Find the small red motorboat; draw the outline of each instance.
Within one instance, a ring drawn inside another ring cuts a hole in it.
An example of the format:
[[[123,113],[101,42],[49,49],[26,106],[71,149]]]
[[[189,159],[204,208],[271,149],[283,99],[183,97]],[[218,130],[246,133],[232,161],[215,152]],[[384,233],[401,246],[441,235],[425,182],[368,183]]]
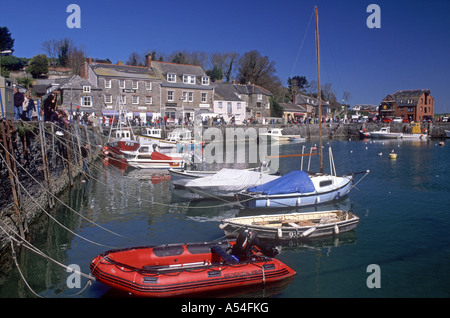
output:
[[[159,297],[192,296],[201,294],[227,290],[234,288],[244,288],[278,282],[292,277],[297,273],[279,260],[264,255],[253,248],[249,257],[236,256],[228,252],[236,249],[237,243],[233,242],[214,242],[162,245],[158,246],[136,247],[108,251],[101,254],[92,260],[90,267],[93,274],[99,281],[119,290],[141,297]],[[246,244],[250,240],[245,240]]]

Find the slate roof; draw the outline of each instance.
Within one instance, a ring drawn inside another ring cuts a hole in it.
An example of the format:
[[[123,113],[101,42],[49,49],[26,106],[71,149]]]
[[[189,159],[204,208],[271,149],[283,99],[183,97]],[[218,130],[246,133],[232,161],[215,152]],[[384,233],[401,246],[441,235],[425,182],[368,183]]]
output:
[[[66,78],[60,80],[62,81],[59,81],[59,89],[78,89],[82,90],[84,85],[85,86],[90,86],[92,90],[102,90],[85,79],[77,75],[73,75],[73,76]]]
[[[166,75],[170,73],[175,74],[179,76],[186,75],[203,76],[207,76],[201,66],[172,63],[166,62],[152,61],[152,66],[166,78]]]
[[[417,105],[419,99],[425,92],[428,96],[430,94],[430,90],[428,89],[421,89],[417,90],[406,90],[398,91],[395,93],[391,95],[396,101],[399,107],[400,106],[408,106]],[[410,101],[409,103],[407,102]]]
[[[254,94],[261,94],[271,96],[273,95],[270,91],[258,85],[252,84],[231,84],[234,85],[240,94],[249,94],[247,95]]]
[[[89,65],[95,73],[99,76],[111,77],[128,78],[148,80],[153,79],[158,79],[158,78],[154,71],[146,67],[134,66],[125,65],[107,64],[94,62]]]
[[[227,83],[216,83],[215,85],[214,83],[215,91],[215,99],[219,100],[232,101],[242,101],[242,99],[237,95],[239,95],[238,91],[235,86],[235,85]]]

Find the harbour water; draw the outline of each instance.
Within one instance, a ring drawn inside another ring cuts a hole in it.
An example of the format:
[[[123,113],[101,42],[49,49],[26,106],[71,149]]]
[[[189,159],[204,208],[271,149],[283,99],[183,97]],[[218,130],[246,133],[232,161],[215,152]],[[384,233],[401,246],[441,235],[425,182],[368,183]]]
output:
[[[390,140],[324,140],[324,171],[328,171],[328,146],[332,147],[337,172],[341,175],[370,169],[370,174],[353,188],[348,197],[332,205],[322,205],[320,209],[348,208],[360,217],[360,223],[354,231],[329,238],[291,243],[283,247],[278,258],[297,272],[291,283],[275,293],[260,292],[252,295],[259,297],[289,298],[308,297],[320,298],[413,297],[438,298],[450,296],[450,235],[449,205],[450,201],[450,142],[441,147],[438,140],[420,141]],[[224,238],[219,226],[221,218],[264,212],[241,210],[222,201],[206,200],[195,202],[186,202],[180,190],[174,191],[171,180],[165,175],[155,175],[142,170],[122,171],[113,166],[99,162],[89,167],[92,175],[88,182],[78,182],[62,199],[68,206],[58,205],[51,214],[70,231],[44,216],[33,244],[46,255],[65,265],[76,264],[83,273],[89,274],[89,263],[96,255],[111,248],[185,242],[211,241]],[[71,273],[48,259],[22,248],[18,258],[18,264],[24,278],[35,293],[46,298],[74,297],[87,298],[118,296],[109,287],[98,282],[86,286],[88,280],[81,277],[81,285],[74,288],[68,288],[68,278]],[[34,297],[14,264],[10,270],[1,272],[0,297]],[[318,145],[318,140],[280,145],[280,155],[300,153],[302,145]],[[280,158],[279,167],[281,174],[300,168],[300,157]],[[377,287],[370,284],[372,275],[371,264],[378,265]],[[233,165],[212,163],[204,166],[205,169],[219,169]],[[311,170],[318,170],[318,157],[312,159]],[[388,153],[394,150],[398,155],[396,160],[389,159]]]

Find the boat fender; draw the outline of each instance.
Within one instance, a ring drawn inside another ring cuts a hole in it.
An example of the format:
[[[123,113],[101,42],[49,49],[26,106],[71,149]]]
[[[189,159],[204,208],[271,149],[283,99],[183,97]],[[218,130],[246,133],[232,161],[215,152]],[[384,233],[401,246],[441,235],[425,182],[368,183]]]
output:
[[[298,205],[296,206],[300,206],[301,204],[301,197],[298,197],[297,200],[296,204]]]
[[[223,223],[219,225],[219,228],[222,230],[229,224],[227,223]]]
[[[270,199],[267,199],[266,202],[266,206],[269,207],[270,205]]]
[[[320,202],[320,197],[319,195],[316,199],[316,204],[319,204]]]
[[[336,235],[339,234],[339,228],[337,224],[334,226],[334,232]]]
[[[302,237],[307,237],[313,233],[316,229],[315,227],[312,227],[302,233],[301,236]]]
[[[282,238],[282,232],[281,228],[278,228],[277,232],[278,238]]]

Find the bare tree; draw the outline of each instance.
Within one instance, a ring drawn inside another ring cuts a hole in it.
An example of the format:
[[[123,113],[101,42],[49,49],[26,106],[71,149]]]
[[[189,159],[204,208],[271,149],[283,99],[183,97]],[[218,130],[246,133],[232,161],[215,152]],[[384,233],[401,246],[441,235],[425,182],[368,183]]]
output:
[[[127,63],[126,61],[126,65],[137,66],[144,66],[144,57],[140,54],[136,52],[132,52],[129,57]]]
[[[80,68],[81,64],[85,61],[86,51],[84,46],[79,46],[81,47],[73,47],[70,52],[69,55],[68,65],[71,69],[73,74],[78,75],[80,75]]]
[[[267,82],[271,82],[274,75],[276,71],[274,62],[271,62],[267,56],[261,56],[259,52],[255,50],[247,52],[240,58],[239,63],[238,75],[239,81],[242,84],[249,82],[259,85],[264,86]]]

